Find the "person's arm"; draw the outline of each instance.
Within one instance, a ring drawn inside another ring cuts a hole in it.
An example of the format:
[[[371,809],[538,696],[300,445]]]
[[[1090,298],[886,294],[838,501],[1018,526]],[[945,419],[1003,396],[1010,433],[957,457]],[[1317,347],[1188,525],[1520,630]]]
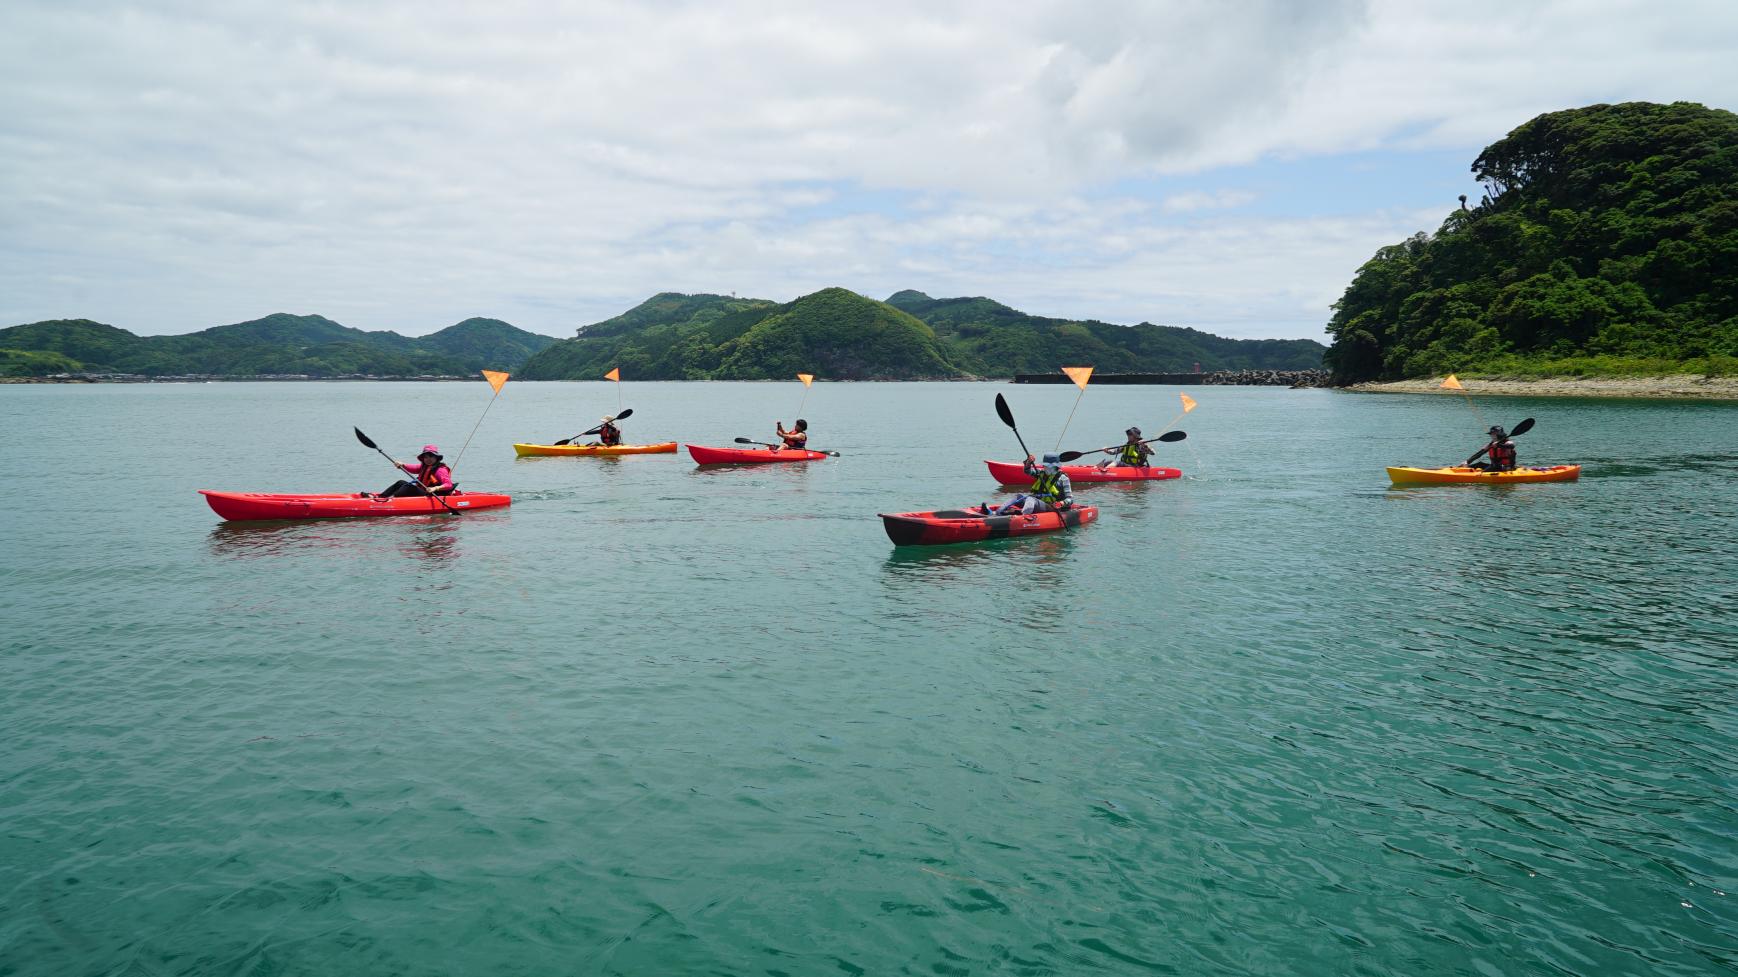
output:
[[[1488,444],[1469,458],[1468,458],[1465,464],[1470,466],[1482,456],[1486,454],[1490,449],[1492,445]]]
[[[1072,507],[1073,503],[1071,492],[1071,484],[1070,480],[1066,474],[1061,474],[1059,478],[1060,505],[1065,508]]]
[[[434,489],[443,492],[450,492],[454,487],[451,471],[449,466],[443,464],[435,468],[433,473],[438,482]]]
[[[1034,457],[1030,454],[1023,460],[1023,471],[1029,477],[1036,477],[1038,473],[1038,469],[1034,466]]]
[[[423,465],[419,462],[411,463],[396,463],[402,471],[413,476],[421,473]]]

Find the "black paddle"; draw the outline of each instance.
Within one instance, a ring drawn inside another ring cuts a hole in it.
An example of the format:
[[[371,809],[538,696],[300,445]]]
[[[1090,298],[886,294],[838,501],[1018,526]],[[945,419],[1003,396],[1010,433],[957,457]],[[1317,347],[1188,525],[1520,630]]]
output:
[[[556,445],[566,445],[575,440],[598,433],[601,429],[601,425],[590,430],[553,443]],[[633,409],[625,409],[615,416],[615,420],[619,421],[627,418],[632,415]]]
[[[373,441],[358,428],[354,428],[356,436],[360,443],[366,447],[377,451],[399,471],[403,471],[399,464],[389,456]],[[427,496],[435,501],[450,514],[455,516],[460,515],[459,511],[453,509],[444,502],[441,497],[436,495],[421,483],[420,479],[413,479],[412,482]],[[403,473],[409,475],[408,471]]]
[[[1079,451],[1073,451],[1063,452],[1059,457],[1060,462],[1065,463],[1079,459],[1085,455],[1097,453],[1106,453],[1119,450],[1124,446],[1117,445],[1110,447],[1083,452]],[[1186,433],[1182,431],[1171,431],[1157,437],[1141,441],[1140,444],[1148,444],[1156,442],[1173,443],[1186,439]]]
[[[1032,453],[1028,450],[1019,434],[1015,421],[1003,395],[998,393],[995,400],[996,409],[1000,418],[1015,434],[1024,455],[1031,458]]]
[[[761,442],[742,437],[738,437],[733,440],[741,444],[750,444],[779,449],[784,450],[802,450],[815,451],[833,457],[841,457],[838,452],[811,448],[793,449],[781,444],[777,445],[765,442]]]
[[[1535,423],[1534,418],[1526,418],[1507,434],[1508,437],[1518,436],[1531,430]],[[1470,466],[1490,449],[1488,444],[1466,460],[1465,465]]]

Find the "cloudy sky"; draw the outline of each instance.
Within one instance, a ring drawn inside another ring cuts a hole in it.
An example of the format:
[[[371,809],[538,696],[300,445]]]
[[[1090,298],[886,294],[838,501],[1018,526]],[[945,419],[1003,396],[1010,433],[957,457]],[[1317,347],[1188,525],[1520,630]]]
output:
[[[1468,166],[1480,148],[1537,113],[1608,100],[1687,100],[1738,109],[1738,5],[1731,2],[1120,2],[637,2],[161,0],[145,3],[9,0],[0,5],[0,325],[63,317],[88,317],[145,333],[181,332],[278,312],[319,313],[356,327],[422,334],[479,314],[555,336],[616,313],[659,291],[724,292],[783,300],[836,284],[879,298],[906,287],[939,296],[986,295],[1038,314],[1189,325],[1236,337],[1319,337],[1331,303],[1373,249],[1439,223],[1460,192],[1478,196]]]

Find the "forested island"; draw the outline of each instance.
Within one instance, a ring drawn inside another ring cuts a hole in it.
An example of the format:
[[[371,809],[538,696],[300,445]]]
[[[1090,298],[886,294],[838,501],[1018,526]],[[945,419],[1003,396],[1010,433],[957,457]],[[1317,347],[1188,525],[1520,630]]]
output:
[[[591,379],[616,366],[641,379],[704,380],[784,379],[802,370],[838,380],[1007,378],[1016,374],[1053,371],[1063,364],[1092,365],[1102,373],[1179,372],[1193,370],[1306,370],[1320,368],[1324,346],[1311,340],[1234,340],[1192,329],[1143,323],[1132,326],[1032,316],[982,297],[936,299],[908,289],[879,302],[843,288],[828,288],[788,303],[706,294],[660,294],[620,316],[581,328],[575,338],[551,345],[527,362],[522,375],[535,379]]]
[[[1720,376],[1738,373],[1738,114],[1684,102],[1599,105],[1537,116],[1486,148],[1471,165],[1485,192],[1482,200],[1451,213],[1434,235],[1423,233],[1378,251],[1358,272],[1333,310],[1327,363],[1338,383],[1428,377],[1451,373],[1508,377],[1656,375],[1688,374]]]
[[[614,367],[639,380],[787,379],[801,370],[832,379],[884,380],[1006,378],[1018,373],[1052,371],[1064,363],[1093,365],[1104,373],[1246,370],[1308,370],[1320,367],[1325,346],[1310,340],[1232,340],[1185,328],[1052,319],[1030,316],[985,298],[936,299],[906,290],[881,303],[841,288],[829,288],[788,303],[714,295],[659,294],[613,319],[580,328],[575,338],[561,341],[522,330],[498,319],[471,318],[423,338],[357,330],[317,315],[280,314],[183,335],[145,337],[91,320],[54,320],[0,329],[0,376],[410,378],[473,376],[482,368],[508,371],[523,379],[595,380]]]
[[[482,368],[514,369],[557,340],[530,333],[495,319],[471,318],[424,337],[409,338],[390,331],[368,332],[347,327],[319,315],[274,314],[257,320],[220,326],[189,334],[144,337],[113,326],[82,319],[44,321],[0,330],[0,376],[47,376],[57,374],[136,375],[146,377],[197,376],[233,377],[300,376],[319,378],[354,376],[395,378],[473,375]]]

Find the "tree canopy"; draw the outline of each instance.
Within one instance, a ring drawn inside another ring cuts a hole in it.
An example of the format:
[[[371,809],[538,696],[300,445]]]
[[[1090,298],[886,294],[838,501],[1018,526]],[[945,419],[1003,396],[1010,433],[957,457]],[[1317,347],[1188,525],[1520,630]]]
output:
[[[1738,239],[1738,115],[1683,102],[1598,105],[1537,116],[1482,151],[1471,170],[1487,190],[1478,207],[1453,211],[1434,235],[1422,234],[1379,250],[1357,273],[1334,308],[1327,362],[1340,382],[1425,376],[1451,372],[1727,372],[1738,362]]]

